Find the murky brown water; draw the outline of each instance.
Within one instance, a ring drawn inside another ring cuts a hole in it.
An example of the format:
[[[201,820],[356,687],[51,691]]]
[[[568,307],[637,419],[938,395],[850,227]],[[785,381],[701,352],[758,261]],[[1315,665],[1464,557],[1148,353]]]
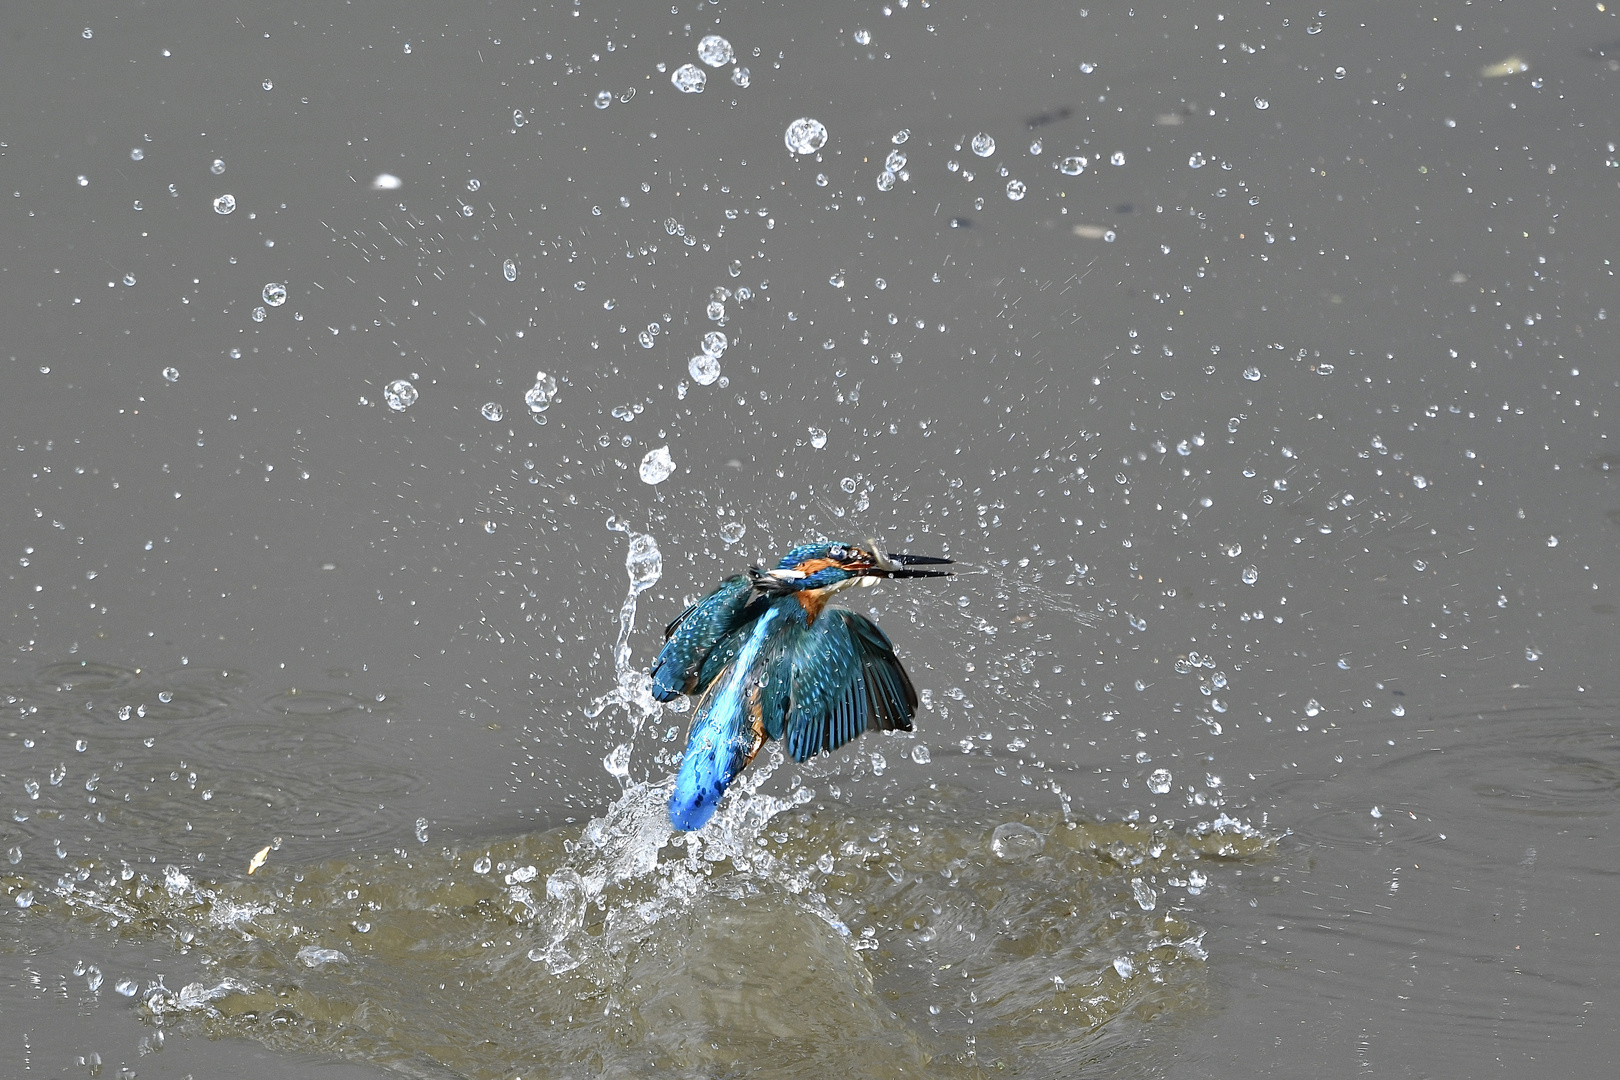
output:
[[[1620,376],[1611,354],[1614,14],[1606,10],[976,7],[894,2],[878,9],[570,6],[456,12],[192,8],[10,13],[4,24],[3,392],[0,791],[0,1073],[322,1075],[975,1075],[1600,1075],[1614,1066],[1610,868],[1620,768],[1613,550],[1620,507],[1608,413]],[[688,715],[653,705],[638,680],[664,622],[723,575],[820,535],[957,558],[950,582],[893,583],[854,600],[892,636],[925,700],[914,737],[867,739],[826,760],[761,769],[700,844],[673,844],[657,805]],[[653,538],[663,561],[626,587],[627,532]],[[800,117],[826,126],[820,151],[798,155],[783,140]],[[683,64],[707,73],[702,94],[676,89]]]

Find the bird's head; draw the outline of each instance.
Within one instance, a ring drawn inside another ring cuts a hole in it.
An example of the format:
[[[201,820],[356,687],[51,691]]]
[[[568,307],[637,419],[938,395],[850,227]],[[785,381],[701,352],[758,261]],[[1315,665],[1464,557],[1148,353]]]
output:
[[[886,552],[872,540],[864,546],[841,541],[801,545],[788,552],[774,569],[756,571],[755,582],[768,592],[783,594],[814,590],[832,592],[855,586],[869,586],[885,578],[947,577],[951,571],[932,569],[913,569],[918,566],[938,566],[951,564],[951,559]]]

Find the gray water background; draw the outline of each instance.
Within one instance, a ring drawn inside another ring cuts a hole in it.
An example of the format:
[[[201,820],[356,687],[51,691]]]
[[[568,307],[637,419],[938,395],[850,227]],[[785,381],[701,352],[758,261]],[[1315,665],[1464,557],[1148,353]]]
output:
[[[656,536],[664,563],[630,644],[644,664],[662,623],[721,576],[813,535],[865,538],[963,563],[952,582],[864,593],[930,699],[917,724],[929,763],[878,741],[815,767],[867,800],[957,783],[1007,819],[1034,807],[1105,821],[1232,815],[1280,837],[1273,862],[1181,899],[1207,930],[1210,1006],[1092,1071],[1128,1075],[1600,1075],[1615,1064],[1613,829],[1620,768],[1613,653],[1620,455],[1612,445],[1616,22],[1595,4],[869,5],[738,5],[651,5],[13,7],[0,16],[4,197],[0,275],[4,684],[12,712],[0,729],[0,844],[33,881],[85,857],[232,876],[274,835],[288,863],[516,835],[583,822],[619,795],[602,759],[629,732],[584,707],[612,687],[627,541],[608,521]],[[1,915],[0,1074],[74,1071],[87,1053],[150,1075],[372,1075],[371,1065],[279,1056],[250,1042],[172,1035],[162,1045],[111,974],[154,980],[175,957],[86,940],[37,910]],[[117,772],[174,785],[164,812],[108,825],[87,802]],[[738,53],[698,94],[678,93],[669,77],[713,31]],[[696,385],[687,363],[718,325],[725,385]],[[820,154],[791,154],[782,132],[803,115],[830,129]],[[75,794],[71,813],[41,819],[28,783]],[[540,425],[523,401],[540,370],[560,386]],[[644,455],[667,445],[676,471],[654,487],[637,475]],[[383,388],[404,377],[421,397],[394,412]],[[109,972],[97,994],[72,969],[89,958]],[[877,181],[894,150],[907,155],[891,191]],[[879,746],[890,770],[852,779]],[[727,288],[723,327],[704,311]]]

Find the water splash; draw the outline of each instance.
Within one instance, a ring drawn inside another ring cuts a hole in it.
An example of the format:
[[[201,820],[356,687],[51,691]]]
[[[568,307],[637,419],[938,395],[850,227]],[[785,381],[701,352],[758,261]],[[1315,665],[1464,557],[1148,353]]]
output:
[[[1165,1019],[1199,1012],[1206,996],[1203,933],[1174,892],[1264,861],[1277,838],[1226,817],[1186,827],[1064,820],[1054,814],[987,814],[982,796],[942,787],[889,807],[823,806],[807,787],[778,799],[759,788],[737,791],[702,836],[673,836],[667,821],[667,783],[634,783],[590,823],[453,850],[375,851],[317,864],[270,863],[262,876],[210,880],[190,866],[125,877],[111,867],[85,866],[49,885],[0,876],[0,899],[28,886],[39,897],[27,918],[104,929],[145,949],[167,947],[201,961],[208,977],[171,990],[158,982],[130,987],[149,1020],[188,1032],[255,1039],[280,1050],[351,1057],[388,1067],[505,1080],[514,1075],[979,1075],[985,1061],[1002,1061],[1028,1075],[1077,1075],[1128,1045],[1163,1039]]]
[[[657,583],[662,573],[662,556],[655,537],[646,533],[639,533],[615,517],[609,517],[607,527],[612,531],[624,533],[629,540],[625,564],[630,583],[618,617],[619,631],[614,647],[615,687],[594,700],[584,709],[587,716],[595,720],[612,708],[624,708],[630,724],[627,740],[613,747],[604,758],[604,767],[627,789],[630,785],[631,756],[637,736],[646,724],[662,716],[666,707],[651,695],[652,682],[647,674],[632,666],[631,638],[634,628],[639,595]]]

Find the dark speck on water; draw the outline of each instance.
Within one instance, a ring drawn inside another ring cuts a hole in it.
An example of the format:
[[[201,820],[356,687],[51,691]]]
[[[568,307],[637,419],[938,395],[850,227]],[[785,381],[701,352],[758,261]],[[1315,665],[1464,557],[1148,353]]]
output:
[[[1073,111],[1070,107],[1065,106],[1054,110],[1037,114],[1026,120],[1026,126],[1031,130],[1067,119],[1072,115]]]

